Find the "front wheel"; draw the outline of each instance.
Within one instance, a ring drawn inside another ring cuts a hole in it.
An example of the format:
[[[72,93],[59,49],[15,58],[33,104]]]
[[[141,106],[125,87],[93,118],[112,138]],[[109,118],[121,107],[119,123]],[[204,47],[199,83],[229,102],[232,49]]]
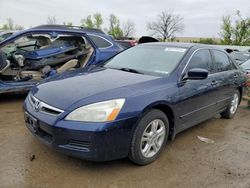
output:
[[[236,111],[237,111],[240,99],[240,94],[238,90],[236,90],[236,91],[231,99],[231,101],[226,110],[221,113],[221,116],[224,118],[229,119],[233,118],[236,113]]]
[[[152,162],[158,158],[167,140],[169,133],[169,122],[167,117],[162,111],[154,109],[144,115],[140,121],[134,133],[132,140],[129,157],[133,162],[139,165],[146,165]]]

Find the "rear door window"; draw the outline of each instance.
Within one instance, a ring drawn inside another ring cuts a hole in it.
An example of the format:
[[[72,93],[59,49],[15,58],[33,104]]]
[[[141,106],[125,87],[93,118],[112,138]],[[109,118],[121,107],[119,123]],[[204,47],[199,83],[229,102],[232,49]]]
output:
[[[102,37],[100,37],[96,35],[89,35],[90,38],[95,44],[98,48],[107,48],[112,46],[113,44],[104,38]]]
[[[212,73],[213,71],[213,67],[212,58],[210,53],[209,50],[203,49],[205,50],[201,49],[203,50],[198,50],[192,57],[187,67],[187,71],[193,68],[200,68],[205,69],[209,71],[209,73]]]
[[[217,72],[221,72],[230,70],[234,67],[233,66],[230,61],[228,56],[226,55],[227,54],[218,50],[212,50],[214,57],[215,63],[217,68]]]

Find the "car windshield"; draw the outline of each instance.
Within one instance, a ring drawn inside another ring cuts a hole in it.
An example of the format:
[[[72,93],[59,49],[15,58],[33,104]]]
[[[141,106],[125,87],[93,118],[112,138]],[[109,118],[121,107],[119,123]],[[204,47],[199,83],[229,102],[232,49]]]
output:
[[[110,68],[137,73],[147,74],[151,75],[160,76],[165,76],[172,72],[184,55],[187,49],[185,48],[174,47],[159,45],[140,45],[129,49],[119,54],[108,61],[105,65],[105,67]]]
[[[245,69],[250,69],[250,60],[249,60],[245,62],[240,66],[243,67]]]

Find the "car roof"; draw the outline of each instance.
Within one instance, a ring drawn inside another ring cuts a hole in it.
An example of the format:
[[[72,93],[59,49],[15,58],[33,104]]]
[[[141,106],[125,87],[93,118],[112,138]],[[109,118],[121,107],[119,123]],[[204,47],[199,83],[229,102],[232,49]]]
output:
[[[203,48],[216,49],[221,50],[220,48],[213,46],[215,45],[210,45],[195,43],[191,43],[175,42],[152,42],[148,43],[144,43],[139,45],[143,45],[147,46],[148,45],[167,46],[165,47],[170,46],[174,47],[187,48],[193,48],[191,47],[199,48]]]
[[[190,48],[194,46],[194,44],[192,43],[183,43],[179,42],[181,43],[177,42],[151,42],[147,43],[143,43],[139,45],[143,45],[148,46],[148,45],[163,46],[172,46],[177,47]]]
[[[4,45],[6,43],[10,40],[12,40],[18,36],[24,34],[28,32],[72,32],[80,34],[82,34],[84,33],[88,35],[91,34],[99,35],[103,37],[107,36],[102,30],[93,28],[88,28],[79,26],[75,26],[57,25],[41,25],[32,28],[19,31],[13,33],[11,36],[4,40],[0,42],[0,45]]]
[[[5,34],[18,32],[19,31],[9,30],[3,30],[5,31],[1,30],[0,29],[0,34]]]
[[[81,34],[83,33],[90,34],[95,34],[100,35],[103,37],[105,37],[105,33],[102,30],[93,28],[88,28],[79,26],[75,26],[57,25],[41,25],[32,28],[19,31],[13,33],[9,38],[2,41],[1,40],[1,44],[5,43],[9,40],[11,40],[14,38],[27,32],[73,32]]]
[[[94,28],[90,28],[79,26],[75,26],[59,25],[39,25],[41,26],[37,26],[30,29],[31,30],[58,30],[75,31],[87,33],[95,33],[104,34],[104,32],[102,30]]]

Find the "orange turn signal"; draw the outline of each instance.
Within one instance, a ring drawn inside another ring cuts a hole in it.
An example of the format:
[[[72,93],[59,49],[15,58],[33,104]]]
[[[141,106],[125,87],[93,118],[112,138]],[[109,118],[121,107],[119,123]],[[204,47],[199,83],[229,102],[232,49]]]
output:
[[[118,108],[117,108],[113,109],[113,110],[110,114],[107,119],[107,121],[111,121],[115,120],[120,111],[120,109]]]

